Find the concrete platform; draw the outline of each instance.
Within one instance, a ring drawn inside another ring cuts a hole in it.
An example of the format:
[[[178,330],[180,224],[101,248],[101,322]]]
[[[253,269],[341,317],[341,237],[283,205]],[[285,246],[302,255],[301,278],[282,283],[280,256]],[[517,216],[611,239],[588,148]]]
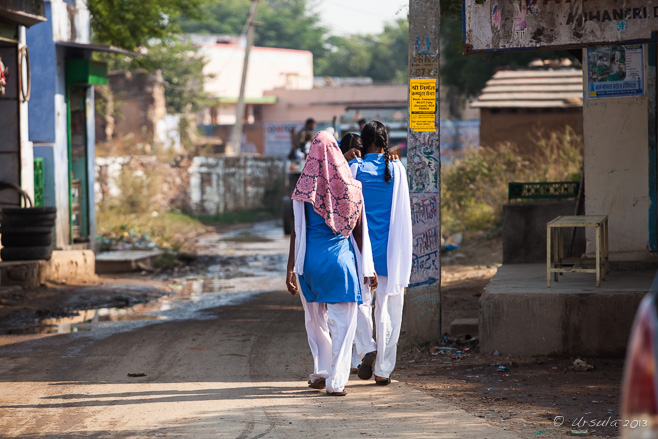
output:
[[[164,251],[157,249],[153,250],[128,250],[104,252],[96,255],[96,274],[107,274],[147,270],[152,268],[155,261],[164,254]]]
[[[0,286],[18,286],[28,288],[37,288],[46,282],[67,283],[95,278],[95,257],[92,250],[54,250],[50,260],[20,261],[0,261]]]
[[[5,287],[17,287],[34,288],[38,287],[47,281],[49,270],[48,261],[42,260],[35,261],[0,261],[0,286]]]
[[[520,264],[516,265],[503,265],[492,279],[480,300],[479,323],[481,352],[492,352],[495,348],[503,354],[538,356],[543,355],[588,356],[624,356],[634,316],[640,302],[650,287],[656,271],[652,270],[621,271],[611,270],[606,281],[602,281],[601,287],[596,288],[594,276],[590,274],[570,273],[560,276],[559,282],[554,282],[550,288],[546,288],[546,264]]]

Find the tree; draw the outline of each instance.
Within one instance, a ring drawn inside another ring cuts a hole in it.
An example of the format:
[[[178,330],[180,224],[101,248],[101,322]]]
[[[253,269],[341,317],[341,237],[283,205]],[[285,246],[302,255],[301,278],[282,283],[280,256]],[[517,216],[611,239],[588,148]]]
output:
[[[92,17],[91,23],[94,41],[117,46],[130,50],[134,50],[138,47],[147,44],[150,39],[166,39],[180,31],[180,25],[176,19],[181,15],[189,17],[199,17],[206,0],[87,0],[87,4]]]
[[[316,63],[316,74],[323,76],[361,76],[370,77],[377,82],[406,82],[407,75],[408,23],[407,19],[399,19],[385,25],[384,31],[380,34],[374,35],[362,35],[336,36],[330,37],[327,41],[331,48],[328,54]]]
[[[198,49],[189,43],[177,38],[167,40],[158,42],[149,46],[145,57],[135,58],[126,68],[130,70],[141,68],[151,71],[161,70],[165,84],[165,91],[167,111],[171,113],[180,113],[197,111],[203,108],[208,101],[203,89],[204,76],[202,71],[207,61],[199,54]]]
[[[308,4],[306,0],[261,0],[258,7],[256,20],[262,24],[257,28],[255,42],[257,46],[286,48],[312,51],[315,60],[322,58],[324,53],[325,36],[328,30],[321,25],[319,16]],[[196,33],[236,35],[241,34],[250,6],[251,0],[211,0],[201,10],[201,19],[185,16],[178,21],[185,33]]]

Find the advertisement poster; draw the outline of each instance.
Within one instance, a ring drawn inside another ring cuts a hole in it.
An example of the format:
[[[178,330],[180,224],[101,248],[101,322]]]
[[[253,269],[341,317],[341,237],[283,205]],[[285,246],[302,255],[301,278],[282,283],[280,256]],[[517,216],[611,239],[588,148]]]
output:
[[[599,98],[640,96],[645,94],[644,62],[644,51],[642,45],[627,45],[625,46],[615,46],[588,48],[587,53],[588,93],[590,99]]]
[[[654,0],[464,0],[463,47],[465,53],[495,52],[522,49],[574,48],[591,47],[605,44],[610,45],[636,44],[656,41],[653,31],[658,29],[658,4]]]
[[[304,123],[288,122],[275,123],[264,123],[265,155],[282,158],[286,158],[290,152],[292,143],[291,140],[291,132],[294,128],[298,132],[304,127]]]
[[[436,105],[436,80],[423,78],[421,79],[410,79],[410,128],[417,132],[432,132],[436,131],[435,121]]]

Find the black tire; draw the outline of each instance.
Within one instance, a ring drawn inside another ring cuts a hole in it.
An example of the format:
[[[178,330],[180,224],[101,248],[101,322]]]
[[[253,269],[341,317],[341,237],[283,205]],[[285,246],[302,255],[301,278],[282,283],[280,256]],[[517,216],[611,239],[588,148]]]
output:
[[[284,235],[290,235],[294,227],[294,217],[292,201],[289,197],[284,197],[283,200],[282,213],[283,225]]]
[[[53,226],[32,226],[26,225],[22,226],[6,225],[2,224],[0,228],[0,234],[24,234],[28,235],[41,234],[48,234],[52,233]]]
[[[57,211],[56,207],[36,207],[28,208],[8,207],[4,207],[1,211],[4,216],[12,216],[17,217],[22,216],[43,215],[55,215]]]
[[[15,261],[38,260],[48,260],[51,258],[53,249],[51,245],[47,247],[3,247],[0,251],[0,258],[4,261]]]
[[[26,247],[51,246],[53,239],[52,233],[42,234],[2,234],[1,239],[2,245],[5,247]]]
[[[55,218],[36,217],[34,218],[23,218],[5,217],[0,220],[0,226],[23,226],[46,227],[53,227],[55,223]]]

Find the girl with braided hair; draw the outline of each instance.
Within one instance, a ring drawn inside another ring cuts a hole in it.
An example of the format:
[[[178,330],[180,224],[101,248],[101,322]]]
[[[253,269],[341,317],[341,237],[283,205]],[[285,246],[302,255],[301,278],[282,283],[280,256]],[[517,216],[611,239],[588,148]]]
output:
[[[375,269],[377,273],[379,284],[375,294],[375,317],[376,351],[358,353],[361,359],[358,375],[361,379],[370,379],[374,372],[376,384],[385,385],[390,384],[390,376],[395,367],[397,348],[401,325],[404,296],[404,288],[408,286],[411,272],[412,258],[412,236],[410,198],[405,168],[400,162],[391,158],[389,150],[388,133],[384,124],[378,121],[371,121],[364,126],[361,136],[364,147],[364,159],[356,158],[350,162],[352,173],[362,184],[364,203]],[[372,333],[373,323],[365,315],[358,322],[369,327],[357,328],[357,333]]]
[[[364,211],[361,184],[354,179],[333,135],[326,131],[320,131],[316,135],[311,146],[304,168],[292,195],[295,225],[291,238],[286,281],[287,290],[294,296],[299,292],[305,313],[305,323],[308,339],[314,362],[314,370],[309,379],[309,387],[317,389],[326,388],[327,395],[344,396],[346,383],[350,373],[350,356],[356,328],[358,305],[362,303],[362,285],[375,288],[377,284]],[[355,250],[359,250],[360,259],[355,256]]]

